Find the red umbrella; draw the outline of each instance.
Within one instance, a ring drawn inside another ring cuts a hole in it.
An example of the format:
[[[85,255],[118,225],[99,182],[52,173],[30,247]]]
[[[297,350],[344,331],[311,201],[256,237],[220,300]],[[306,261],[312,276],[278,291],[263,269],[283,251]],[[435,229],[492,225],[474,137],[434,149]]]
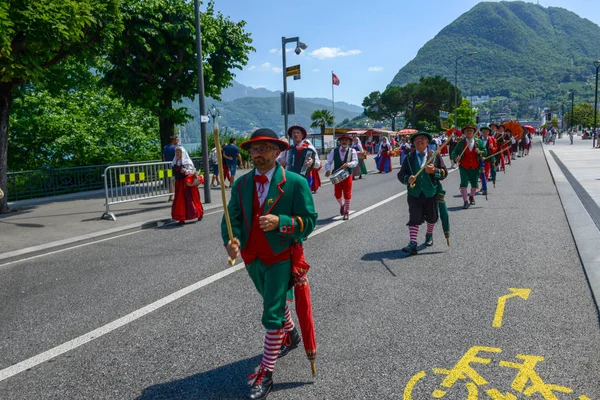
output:
[[[462,132],[460,129],[456,128],[451,128],[446,131],[446,135],[449,137],[453,134],[458,137],[460,137],[462,136]]]
[[[302,244],[296,243],[291,246],[292,264],[292,272],[294,288],[294,297],[296,305],[296,312],[301,330],[305,351],[310,362],[313,376],[316,376],[316,367],[315,363],[316,353],[316,340],[309,283],[306,275],[310,267],[305,259]]]
[[[523,127],[529,131],[530,133],[534,133],[535,132],[535,128],[529,125],[524,125]]]
[[[397,134],[402,135],[407,135],[411,134],[416,133],[419,131],[415,129],[403,129],[399,131],[398,130]]]

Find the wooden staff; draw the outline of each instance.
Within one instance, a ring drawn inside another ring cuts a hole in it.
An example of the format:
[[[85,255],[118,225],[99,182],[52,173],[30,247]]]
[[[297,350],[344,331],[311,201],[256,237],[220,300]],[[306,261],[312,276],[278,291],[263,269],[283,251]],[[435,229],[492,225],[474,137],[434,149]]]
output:
[[[214,115],[213,118],[214,125],[213,132],[217,155],[218,160],[219,180],[221,188],[222,201],[223,205],[226,224],[230,241],[233,243],[234,238],[232,230],[230,218],[228,210],[227,203],[224,178],[223,161],[221,148],[219,134],[219,128],[216,115]],[[236,260],[228,256],[228,261],[230,265],[234,265]]]
[[[501,153],[509,149],[511,147],[508,147],[493,154],[483,158],[484,161]]]
[[[426,169],[427,165],[431,164],[435,159],[435,158],[441,151],[450,141],[454,135],[454,132],[444,143],[443,145],[438,148],[426,162],[424,166],[414,175],[415,179]],[[412,188],[414,188],[416,184],[416,181],[409,186]]]

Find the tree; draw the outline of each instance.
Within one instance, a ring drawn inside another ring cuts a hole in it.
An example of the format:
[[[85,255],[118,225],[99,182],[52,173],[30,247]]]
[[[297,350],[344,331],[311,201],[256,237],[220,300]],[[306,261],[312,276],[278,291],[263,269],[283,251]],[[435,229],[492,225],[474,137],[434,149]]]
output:
[[[7,166],[9,123],[14,91],[18,87],[28,82],[34,82],[43,77],[46,70],[70,57],[87,57],[102,50],[122,28],[118,0],[22,0],[24,1],[1,2],[0,7],[0,91],[0,189],[7,190]],[[0,202],[0,213],[8,212],[6,195]]]
[[[334,123],[334,116],[330,111],[326,109],[321,109],[323,110],[318,110],[314,111],[311,115],[312,124],[309,126],[312,128],[321,128],[321,134],[324,135],[325,133],[325,128],[327,125],[332,126]]]
[[[439,111],[442,110],[454,111],[454,85],[445,79],[439,76],[433,77],[421,77],[418,83],[410,83],[402,87],[402,95],[406,110],[406,119],[411,121],[412,126],[417,126],[417,121],[436,121],[435,130],[440,130],[439,115]],[[430,126],[431,131],[434,127]]]
[[[476,122],[475,118],[477,114],[477,110],[474,110],[467,99],[463,98],[457,110],[457,122],[456,126],[459,128],[469,125],[475,126]],[[454,125],[454,114],[450,114],[448,119],[449,125]]]
[[[390,120],[392,124],[392,131],[396,131],[396,118],[402,115],[406,108],[405,100],[402,96],[402,88],[395,86],[387,88],[383,93],[376,91],[371,93],[363,100],[362,104],[365,109],[365,115],[370,118],[376,120]]]
[[[11,170],[37,169],[43,166],[53,166],[58,167],[113,163],[126,159],[133,161],[160,159],[160,151],[157,119],[149,111],[130,105],[124,104],[121,98],[113,93],[110,89],[99,84],[101,77],[93,73],[87,64],[67,60],[58,66],[48,70],[46,77],[36,84],[30,84],[15,90],[10,122],[11,127],[8,154],[8,164]]]
[[[580,125],[584,127],[589,127],[593,126],[594,120],[594,109],[592,105],[588,103],[578,103],[573,108],[573,117],[572,119],[574,127]],[[571,110],[565,115],[565,121],[571,125]]]
[[[149,110],[159,118],[161,146],[166,145],[174,131],[174,126],[185,123],[191,117],[184,107],[174,108],[173,104],[185,98],[193,98],[198,89],[195,32],[195,18],[193,2],[182,0],[149,0],[121,4],[125,27],[122,35],[118,38],[108,59],[113,66],[106,72],[106,79],[126,100]],[[248,53],[252,51],[250,34],[244,31],[245,21],[236,23],[214,11],[214,4],[211,0],[201,16],[204,84],[205,95],[218,99],[222,89],[230,85],[234,77],[233,69],[241,69],[248,61]]]

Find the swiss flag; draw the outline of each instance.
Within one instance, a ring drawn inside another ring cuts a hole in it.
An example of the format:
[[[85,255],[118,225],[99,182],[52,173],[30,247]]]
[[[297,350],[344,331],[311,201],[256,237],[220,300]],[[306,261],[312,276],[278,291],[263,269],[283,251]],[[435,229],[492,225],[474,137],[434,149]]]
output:
[[[335,85],[339,86],[340,82],[339,78],[332,72],[332,84]]]

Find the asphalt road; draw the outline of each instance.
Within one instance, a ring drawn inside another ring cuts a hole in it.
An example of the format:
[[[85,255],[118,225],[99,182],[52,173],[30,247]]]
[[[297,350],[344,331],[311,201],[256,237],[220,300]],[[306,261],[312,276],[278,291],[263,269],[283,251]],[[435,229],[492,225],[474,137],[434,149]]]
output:
[[[300,348],[277,362],[274,391],[268,399],[426,399],[433,398],[466,399],[470,390],[472,398],[600,399],[600,333],[598,316],[566,218],[538,143],[528,157],[516,160],[489,190],[489,200],[477,195],[477,205],[463,211],[456,170],[444,181],[451,220],[451,244],[448,248],[438,224],[431,249],[420,246],[420,255],[407,257],[399,249],[408,243],[406,196],[394,173],[373,174],[354,182],[351,220],[342,223],[330,184],[314,195],[319,215],[318,229],[306,243],[318,344],[317,377],[313,379],[304,353]],[[0,399],[240,399],[247,391],[246,377],[258,365],[264,331],[260,324],[260,300],[244,270],[230,270],[220,240],[220,212],[211,212],[200,223],[182,226],[166,225],[16,263],[0,270]],[[423,226],[418,239],[421,244],[425,234]],[[214,274],[232,272],[216,279]]]

